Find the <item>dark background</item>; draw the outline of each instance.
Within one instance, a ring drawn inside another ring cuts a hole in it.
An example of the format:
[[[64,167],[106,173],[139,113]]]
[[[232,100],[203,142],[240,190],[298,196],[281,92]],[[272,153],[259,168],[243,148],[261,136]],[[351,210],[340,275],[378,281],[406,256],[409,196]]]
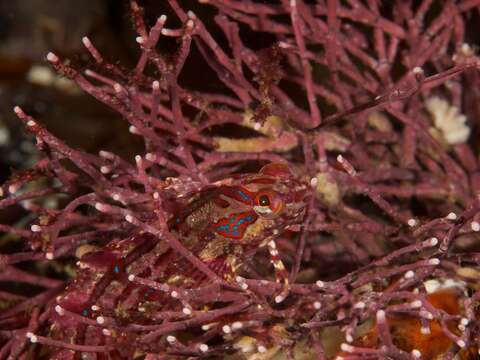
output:
[[[14,115],[12,108],[18,104],[28,113],[47,126],[49,130],[72,146],[82,148],[94,154],[102,149],[113,151],[126,158],[131,158],[142,148],[140,139],[128,133],[128,124],[113,111],[83,92],[74,85],[55,75],[44,58],[50,50],[64,60],[68,60],[86,67],[93,62],[82,45],[82,37],[87,35],[107,60],[128,69],[133,68],[139,53],[139,48],[135,41],[136,34],[130,14],[130,2],[125,0],[95,0],[89,1],[67,0],[0,0],[0,182],[4,181],[12,171],[30,166],[37,158],[33,140],[25,136],[18,119]],[[160,14],[168,14],[167,27],[174,28],[180,26],[177,18],[170,10],[166,0],[138,1],[145,9],[147,24],[152,25]],[[215,12],[210,6],[198,5],[196,1],[179,1],[185,9],[191,9],[208,22]],[[193,82],[200,84],[209,77],[205,72],[196,72],[196,76],[192,76]],[[40,81],[31,78],[33,73],[47,74],[47,79]]]

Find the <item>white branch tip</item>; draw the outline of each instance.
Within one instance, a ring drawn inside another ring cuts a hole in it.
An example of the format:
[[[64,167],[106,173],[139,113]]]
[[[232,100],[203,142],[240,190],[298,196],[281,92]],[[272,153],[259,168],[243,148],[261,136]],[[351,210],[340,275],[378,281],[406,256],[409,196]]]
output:
[[[386,314],[384,310],[378,310],[376,314],[377,323],[378,322],[383,322],[381,323],[385,322],[386,318]]]
[[[33,333],[32,332],[28,332],[27,331],[26,336],[32,343],[36,343],[38,340],[37,336]]]
[[[411,219],[408,220],[407,223],[410,227],[413,227],[417,225],[417,223],[416,219],[411,218]]]
[[[476,221],[472,221],[471,223],[471,227],[472,231],[478,232],[479,230],[480,232],[480,223]]]
[[[118,93],[122,92],[123,88],[119,83],[115,83],[113,86],[115,92]]]
[[[176,337],[171,335],[168,335],[166,338],[167,342],[172,343],[174,343],[176,341]]]
[[[192,310],[190,308],[186,307],[185,306],[182,310],[182,312],[186,315],[190,315],[192,314]]]
[[[341,350],[346,352],[350,353],[354,352],[354,347],[351,345],[346,343],[342,343],[340,347],[341,347]]]
[[[257,347],[258,352],[261,353],[265,353],[267,350],[265,346],[261,345]]]
[[[231,333],[231,329],[232,330],[230,326],[229,325],[225,325],[222,327],[222,331],[226,334],[227,334]]]
[[[457,219],[457,215],[453,212],[451,212],[445,217],[449,220],[455,220]]]
[[[85,36],[82,38],[82,42],[85,47],[88,48],[92,46],[92,44],[90,40],[87,36]]]
[[[418,67],[414,67],[413,69],[413,73],[416,74],[423,74],[424,72],[424,70],[420,67],[416,66]]]
[[[420,351],[416,349],[413,349],[411,352],[412,356],[415,358],[421,358],[421,356],[422,356]]]
[[[52,63],[58,63],[59,61],[59,60],[58,56],[53,53],[54,52],[49,52],[46,56],[47,61],[51,62]]]
[[[20,106],[15,106],[13,109],[13,110],[16,114],[20,116],[20,115],[24,115],[24,113]]]

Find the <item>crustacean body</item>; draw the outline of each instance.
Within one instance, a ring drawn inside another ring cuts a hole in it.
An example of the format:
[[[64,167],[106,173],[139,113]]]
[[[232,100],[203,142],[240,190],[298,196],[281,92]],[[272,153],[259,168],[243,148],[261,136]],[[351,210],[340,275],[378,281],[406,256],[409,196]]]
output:
[[[58,315],[52,329],[53,337],[72,344],[95,344],[115,343],[115,339],[124,344],[141,335],[141,327],[157,326],[166,311],[189,315],[193,312],[187,300],[181,296],[183,290],[204,287],[211,283],[211,279],[165,242],[144,230],[138,230],[126,238],[111,241],[105,247],[85,254],[79,260],[76,278],[57,299],[55,309]],[[283,289],[274,299],[280,303],[288,294],[288,275],[280,259],[274,240],[287,226],[301,223],[305,212],[306,186],[297,180],[286,166],[278,164],[269,164],[255,174],[239,175],[205,188],[186,198],[183,204],[168,221],[169,232],[191,253],[224,281],[235,284],[237,270],[241,267],[244,254],[260,247],[268,246],[277,281],[283,283]],[[124,330],[119,332],[120,323]]]

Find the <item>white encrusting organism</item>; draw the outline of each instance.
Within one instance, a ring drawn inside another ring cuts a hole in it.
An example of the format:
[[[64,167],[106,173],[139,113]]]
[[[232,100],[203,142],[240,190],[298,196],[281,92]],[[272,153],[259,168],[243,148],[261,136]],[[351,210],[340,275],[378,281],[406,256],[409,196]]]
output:
[[[432,117],[435,127],[441,132],[443,137],[448,144],[457,144],[466,142],[470,134],[471,130],[465,123],[467,119],[465,115],[460,113],[458,107],[450,105],[447,101],[438,97],[432,97],[426,100],[426,108]]]

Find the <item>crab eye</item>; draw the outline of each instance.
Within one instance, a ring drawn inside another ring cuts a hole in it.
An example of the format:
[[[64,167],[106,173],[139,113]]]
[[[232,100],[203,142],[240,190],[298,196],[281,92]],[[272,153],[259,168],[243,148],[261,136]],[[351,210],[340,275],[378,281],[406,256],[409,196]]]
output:
[[[270,200],[268,196],[264,194],[259,197],[259,201],[258,201],[260,206],[269,206],[270,204]]]
[[[281,211],[283,207],[283,202],[281,196],[277,193],[273,191],[269,190],[260,190],[256,195],[254,201],[254,209],[257,214],[261,216],[271,218],[277,216]]]

